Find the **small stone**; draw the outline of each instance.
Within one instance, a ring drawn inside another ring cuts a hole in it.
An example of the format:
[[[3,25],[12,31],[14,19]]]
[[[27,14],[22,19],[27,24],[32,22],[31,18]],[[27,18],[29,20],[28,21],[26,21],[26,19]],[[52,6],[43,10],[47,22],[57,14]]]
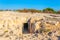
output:
[[[4,27],[5,27],[5,25],[1,25]]]
[[[49,37],[48,40],[51,40]]]
[[[37,32],[34,36],[38,37],[38,36]]]
[[[10,31],[11,36],[13,33],[13,31]]]
[[[9,37],[9,35],[4,36],[7,37]]]
[[[49,32],[48,35],[51,36],[52,32]]]

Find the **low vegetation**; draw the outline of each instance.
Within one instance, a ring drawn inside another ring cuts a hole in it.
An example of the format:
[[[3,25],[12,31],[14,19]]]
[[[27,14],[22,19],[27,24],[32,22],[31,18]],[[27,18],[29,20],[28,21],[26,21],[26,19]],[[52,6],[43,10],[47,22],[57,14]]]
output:
[[[26,12],[37,13],[51,13],[60,14],[60,10],[58,11],[53,10],[55,9],[50,8],[46,8],[42,10],[30,9],[25,9],[19,10],[21,9],[13,10],[7,10],[9,9],[4,10],[0,10],[1,11],[14,11],[20,12],[24,12],[28,13]]]

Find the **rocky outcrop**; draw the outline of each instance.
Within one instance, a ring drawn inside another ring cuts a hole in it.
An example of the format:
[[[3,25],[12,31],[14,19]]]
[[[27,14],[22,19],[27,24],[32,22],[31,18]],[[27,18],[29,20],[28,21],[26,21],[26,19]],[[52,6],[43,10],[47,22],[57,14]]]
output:
[[[56,14],[58,15],[54,14],[47,14],[41,13],[42,14],[34,13],[36,14],[27,13],[29,14],[25,13],[21,13],[9,11],[2,11],[4,12],[0,12],[0,40],[60,40],[60,15]],[[23,24],[25,23],[28,23],[28,28],[31,33],[25,33],[27,34],[23,33],[24,28],[23,30],[24,26]]]

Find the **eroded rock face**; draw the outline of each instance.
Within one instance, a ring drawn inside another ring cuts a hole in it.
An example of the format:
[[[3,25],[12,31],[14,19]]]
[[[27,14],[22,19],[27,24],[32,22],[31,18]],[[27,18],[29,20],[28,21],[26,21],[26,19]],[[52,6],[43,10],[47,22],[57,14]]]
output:
[[[6,12],[6,11],[5,12],[0,12],[0,40],[60,40],[60,16],[59,15],[54,15],[54,14],[39,14],[37,13],[37,14],[31,14],[30,12],[28,15],[27,13],[17,13],[17,12],[12,12],[11,11],[9,12],[9,11]],[[33,24],[31,26],[32,29],[34,30],[32,32],[34,32],[31,34],[31,33],[27,33],[27,34],[25,34],[22,32],[23,31],[23,25],[24,23],[30,23],[28,24],[30,28],[30,24]],[[28,22],[29,19],[31,20]],[[31,19],[30,18],[31,18]]]
[[[47,19],[44,19],[43,18],[38,20],[36,19],[34,21],[31,18],[32,22],[31,23],[33,23],[33,25],[36,25],[34,26],[35,27],[35,31],[42,28],[44,28],[44,29],[49,29],[49,30],[54,31],[54,30],[58,30],[60,25],[60,21],[56,21],[57,19],[50,18],[50,19],[47,18]],[[45,18],[46,18],[46,17]],[[43,20],[42,19],[43,19]]]
[[[39,40],[59,40],[60,32],[60,21],[58,17],[59,16],[54,15],[54,18],[53,16],[51,17],[47,16],[49,17],[43,16],[43,18],[33,17],[31,19],[31,24],[32,22],[34,26],[33,27],[35,28],[33,33],[36,32],[34,33],[39,33],[42,37],[43,35],[43,38]],[[57,36],[58,36],[58,37],[57,38]],[[41,38],[41,37],[40,36],[40,38]]]

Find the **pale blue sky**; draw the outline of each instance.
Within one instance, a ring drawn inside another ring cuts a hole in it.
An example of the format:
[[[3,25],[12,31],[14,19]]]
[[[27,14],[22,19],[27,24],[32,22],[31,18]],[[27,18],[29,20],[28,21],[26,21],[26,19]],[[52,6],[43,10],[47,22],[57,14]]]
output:
[[[60,0],[0,0],[0,9],[25,9],[23,8],[31,9],[29,8],[37,9],[41,9],[41,10],[45,8],[49,8],[47,7],[52,8],[56,10],[60,10]]]

